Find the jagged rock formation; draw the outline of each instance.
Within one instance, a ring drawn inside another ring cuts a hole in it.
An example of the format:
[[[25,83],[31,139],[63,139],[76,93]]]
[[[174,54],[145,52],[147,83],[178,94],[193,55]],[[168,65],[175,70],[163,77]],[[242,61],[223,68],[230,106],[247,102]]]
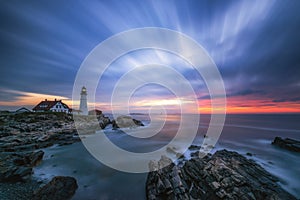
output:
[[[286,149],[290,151],[296,152],[300,152],[300,141],[295,140],[288,138],[283,139],[280,137],[275,137],[274,141],[271,143],[274,145],[278,146],[278,147]]]
[[[76,179],[72,177],[55,176],[49,183],[45,185],[41,188],[36,191],[33,200],[64,200],[71,199],[78,187]]]
[[[163,157],[158,163],[150,162],[149,166],[152,170],[156,169],[157,171],[149,172],[146,184],[146,194],[148,200],[161,199],[217,199],[242,199],[247,200],[254,199],[295,199],[294,197],[282,189],[277,183],[278,179],[269,173],[253,161],[247,159],[241,155],[235,152],[224,150],[216,152],[214,155],[208,155],[201,159],[194,154],[194,158],[185,162],[184,164],[178,166],[173,163],[161,169],[160,163],[170,163],[167,158]]]

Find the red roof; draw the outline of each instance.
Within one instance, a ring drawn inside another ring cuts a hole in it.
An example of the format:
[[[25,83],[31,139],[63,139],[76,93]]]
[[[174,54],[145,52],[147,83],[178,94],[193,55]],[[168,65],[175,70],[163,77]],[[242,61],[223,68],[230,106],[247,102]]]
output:
[[[43,101],[42,101],[31,110],[38,111],[48,111],[55,105],[59,102],[65,107],[63,108],[69,108],[65,103],[61,102],[61,100],[50,101],[47,100]]]

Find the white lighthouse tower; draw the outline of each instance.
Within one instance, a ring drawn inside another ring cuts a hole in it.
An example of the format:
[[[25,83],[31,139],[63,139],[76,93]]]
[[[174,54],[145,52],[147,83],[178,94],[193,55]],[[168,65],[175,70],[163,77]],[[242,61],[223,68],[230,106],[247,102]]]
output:
[[[79,108],[81,112],[82,115],[88,115],[87,99],[87,92],[85,87],[83,85],[80,95],[81,95],[80,102],[80,108]]]

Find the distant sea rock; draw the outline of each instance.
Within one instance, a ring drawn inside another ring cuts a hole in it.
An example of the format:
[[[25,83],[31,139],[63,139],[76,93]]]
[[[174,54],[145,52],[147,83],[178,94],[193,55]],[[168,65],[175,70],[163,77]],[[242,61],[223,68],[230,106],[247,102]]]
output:
[[[64,200],[71,199],[78,187],[76,179],[72,177],[56,176],[49,183],[45,185],[41,188],[36,191],[33,200]]]
[[[286,149],[290,151],[296,152],[300,152],[300,141],[295,140],[293,139],[287,138],[283,139],[280,137],[275,137],[274,141],[271,143],[274,145],[278,146],[278,147]]]
[[[146,184],[146,196],[148,200],[170,199],[213,199],[217,200],[222,199],[236,199],[247,200],[264,199],[268,200],[275,199],[297,199],[281,188],[277,183],[278,179],[266,171],[252,160],[249,160],[236,152],[222,150],[217,152],[213,155],[208,155],[201,159],[195,155],[191,160],[186,161],[181,165],[176,165],[173,163],[163,168],[159,167],[162,163],[171,162],[164,155],[159,162],[150,162],[149,167],[156,170],[148,173]]]
[[[118,117],[114,120],[112,120],[112,125],[113,129],[120,128],[128,128],[133,127],[144,126],[144,125],[141,121],[134,119],[130,116],[127,116],[123,115]]]

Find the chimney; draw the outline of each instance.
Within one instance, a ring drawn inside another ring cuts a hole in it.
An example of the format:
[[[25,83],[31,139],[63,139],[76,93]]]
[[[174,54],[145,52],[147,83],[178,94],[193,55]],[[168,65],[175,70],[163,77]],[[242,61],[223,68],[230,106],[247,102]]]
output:
[[[57,101],[56,97],[55,100],[56,101]]]
[[[47,99],[44,100],[47,101]]]

